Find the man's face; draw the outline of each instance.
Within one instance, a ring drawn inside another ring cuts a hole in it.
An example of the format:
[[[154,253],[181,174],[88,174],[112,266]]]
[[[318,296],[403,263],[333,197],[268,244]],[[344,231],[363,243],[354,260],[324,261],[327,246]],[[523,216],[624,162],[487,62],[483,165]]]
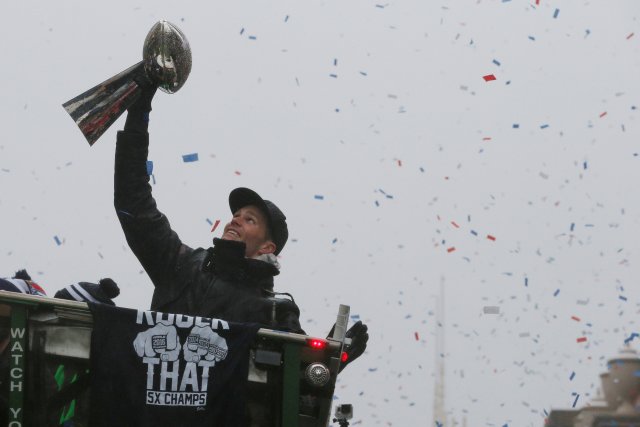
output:
[[[267,234],[267,219],[260,209],[253,205],[249,205],[240,209],[234,213],[232,220],[225,226],[223,234],[221,238],[227,240],[241,241],[245,243],[246,247],[245,256],[249,258],[268,253],[273,253],[275,250],[275,244],[266,238]]]

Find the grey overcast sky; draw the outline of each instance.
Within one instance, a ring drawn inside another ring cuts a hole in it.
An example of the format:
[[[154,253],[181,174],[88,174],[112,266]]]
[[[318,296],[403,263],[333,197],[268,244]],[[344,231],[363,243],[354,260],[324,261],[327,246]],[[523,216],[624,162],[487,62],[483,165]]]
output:
[[[354,425],[432,425],[435,356],[444,358],[446,426],[467,420],[468,426],[542,426],[550,409],[585,405],[596,394],[599,374],[631,333],[637,331],[640,206],[636,195],[639,180],[640,30],[638,23],[639,2],[632,0],[316,1],[45,1],[1,2],[3,48],[0,159],[0,276],[26,267],[51,295],[69,283],[111,277],[122,287],[118,305],[147,309],[153,287],[124,240],[111,203],[115,132],[123,126],[122,118],[91,149],[60,104],[140,60],[144,36],[157,20],[166,19],[181,27],[192,45],[193,70],[185,86],[175,95],[157,94],[150,125],[155,199],[185,243],[206,248],[222,227],[211,233],[210,221],[230,219],[226,195],[237,186],[249,186],[280,205],[288,217],[291,238],[282,254],[277,289],[293,293],[302,309],[302,326],[312,335],[325,336],[341,302],[370,326],[370,345],[367,354],[343,372],[336,391],[337,402],[355,404]],[[441,280],[445,289],[445,324],[437,326],[434,313]],[[445,351],[435,355],[435,333],[444,328]],[[199,161],[185,164],[182,154],[198,153]],[[485,307],[499,307],[499,314],[485,314]]]

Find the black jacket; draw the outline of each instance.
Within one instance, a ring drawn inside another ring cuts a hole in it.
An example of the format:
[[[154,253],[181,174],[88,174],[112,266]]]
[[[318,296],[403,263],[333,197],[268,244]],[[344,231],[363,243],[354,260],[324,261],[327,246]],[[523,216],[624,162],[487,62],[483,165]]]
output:
[[[256,322],[266,327],[300,333],[304,333],[300,327],[298,306],[289,300],[269,298],[269,292],[273,291],[273,277],[279,273],[276,267],[263,261],[245,258],[245,245],[241,242],[214,239],[214,247],[193,249],[183,243],[170,226],[168,219],[157,208],[151,193],[146,165],[149,140],[148,133],[121,130],[118,134],[116,151],[114,204],[128,244],[141,263],[155,286],[151,309],[164,312],[210,317],[239,322]]]

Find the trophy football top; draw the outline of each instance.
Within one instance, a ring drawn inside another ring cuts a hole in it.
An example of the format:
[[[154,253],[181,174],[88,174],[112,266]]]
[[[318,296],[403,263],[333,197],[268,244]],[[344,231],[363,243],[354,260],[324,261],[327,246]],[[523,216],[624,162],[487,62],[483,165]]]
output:
[[[161,90],[167,93],[175,93],[183,86],[191,70],[192,63],[190,46],[182,31],[173,24],[165,20],[161,20],[154,25],[146,36],[143,49],[143,61],[147,76],[155,82]]]

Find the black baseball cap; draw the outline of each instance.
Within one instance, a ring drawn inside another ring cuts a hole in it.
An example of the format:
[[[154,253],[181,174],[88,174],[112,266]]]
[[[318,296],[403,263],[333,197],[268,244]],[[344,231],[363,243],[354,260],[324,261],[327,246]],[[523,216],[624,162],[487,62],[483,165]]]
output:
[[[258,207],[265,215],[268,221],[268,225],[272,240],[276,246],[275,255],[278,255],[286,244],[288,237],[288,229],[286,221],[286,217],[282,211],[272,202],[264,199],[254,191],[247,188],[242,187],[232,190],[229,196],[229,204],[232,214],[246,206],[252,205]]]

